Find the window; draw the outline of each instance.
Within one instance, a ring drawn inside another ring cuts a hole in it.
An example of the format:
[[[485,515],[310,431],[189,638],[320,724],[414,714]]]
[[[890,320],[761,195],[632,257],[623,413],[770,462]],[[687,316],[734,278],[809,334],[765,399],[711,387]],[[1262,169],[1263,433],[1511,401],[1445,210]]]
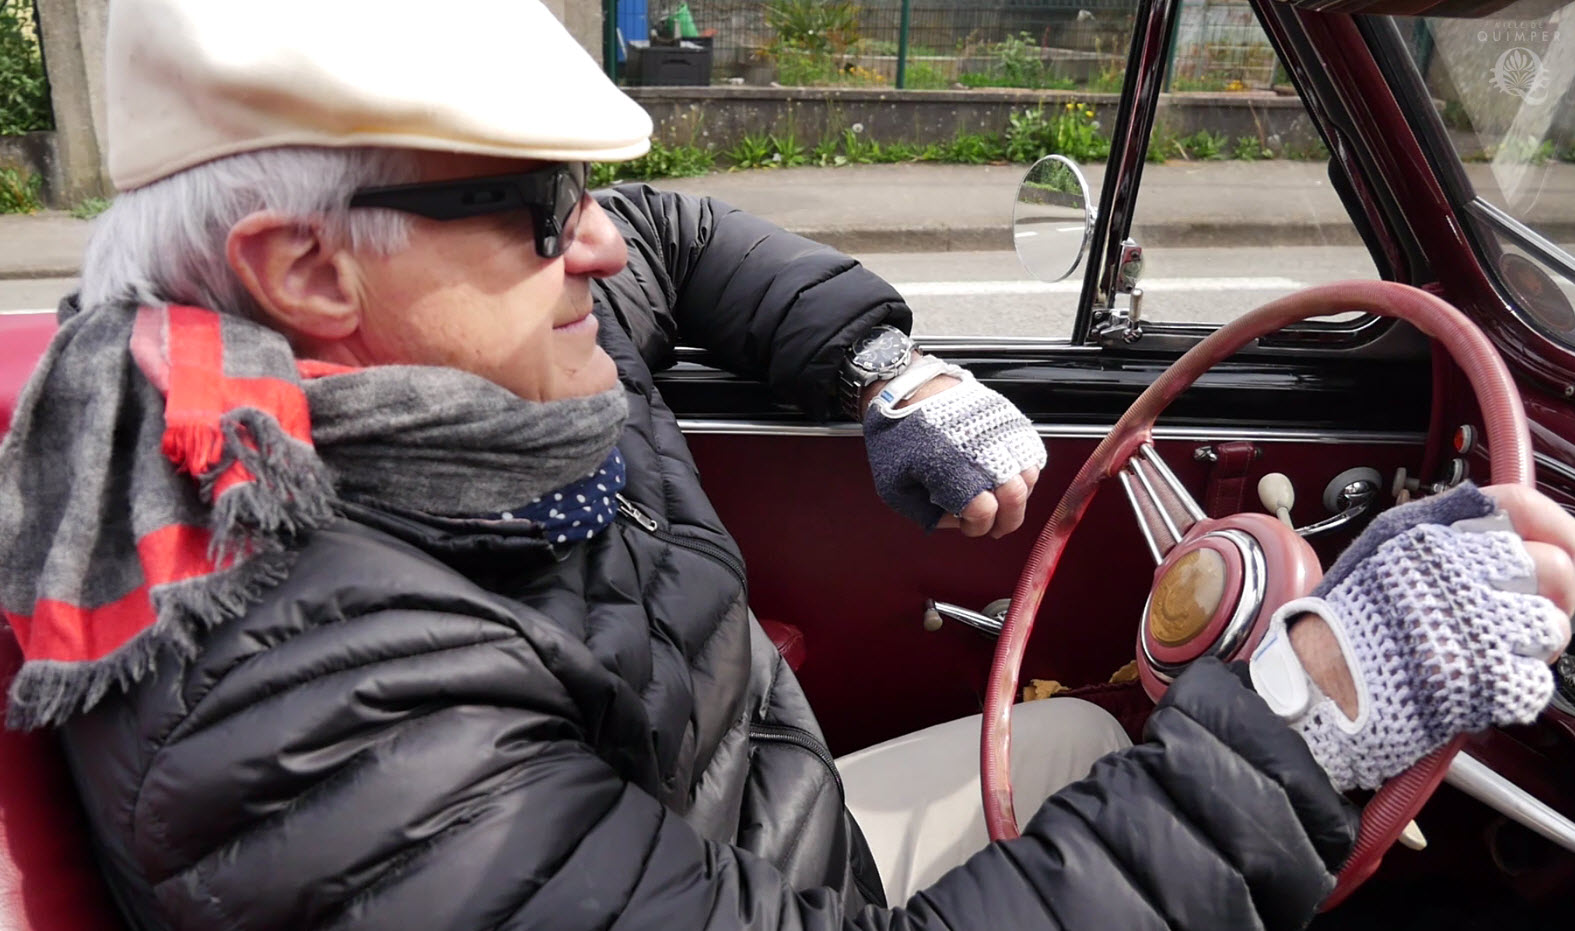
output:
[[[1183,3],[1175,47],[1166,78],[1169,94],[1163,95],[1135,208],[1132,238],[1144,247],[1143,317],[1152,322],[1221,324],[1274,299],[1319,283],[1376,276],[1375,266],[1327,174],[1328,153],[1252,11],[1246,2]]]
[[[1467,212],[1492,234],[1486,243],[1489,261],[1530,324],[1565,344],[1575,346],[1575,311],[1571,310],[1575,264],[1575,102],[1570,95],[1575,79],[1575,3],[1551,9],[1545,0],[1520,0],[1487,19],[1457,20],[1428,17],[1395,21],[1441,119],[1469,186]]]

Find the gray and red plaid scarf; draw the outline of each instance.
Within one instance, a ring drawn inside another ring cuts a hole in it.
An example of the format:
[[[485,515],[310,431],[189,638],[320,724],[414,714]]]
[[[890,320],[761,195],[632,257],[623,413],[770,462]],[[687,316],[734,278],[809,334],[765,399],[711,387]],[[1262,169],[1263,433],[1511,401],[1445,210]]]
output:
[[[241,613],[286,573],[304,537],[334,518],[340,497],[443,517],[496,513],[587,476],[610,455],[627,409],[621,388],[586,398],[540,403],[524,401],[490,381],[452,369],[408,365],[356,369],[298,360],[281,334],[239,318],[190,307],[101,307],[78,314],[67,304],[60,329],[22,395],[13,424],[0,449],[0,607],[21,645],[25,663],[11,686],[8,724],[24,729],[57,724],[146,675],[159,660],[192,657],[201,633]]]

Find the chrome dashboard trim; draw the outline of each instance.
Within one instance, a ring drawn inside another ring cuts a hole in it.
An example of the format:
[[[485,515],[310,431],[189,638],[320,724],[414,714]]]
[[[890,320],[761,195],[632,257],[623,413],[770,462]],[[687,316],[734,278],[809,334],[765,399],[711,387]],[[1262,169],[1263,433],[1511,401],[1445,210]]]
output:
[[[1385,445],[1411,445],[1423,443],[1427,435],[1421,432],[1338,431],[1320,432],[1305,430],[1228,428],[1218,427],[1169,427],[1161,425],[1154,428],[1153,437],[1160,440],[1247,440],[1333,444],[1359,443]],[[851,423],[821,424],[775,423],[720,419],[682,418],[677,422],[685,434],[714,435],[775,435],[797,437],[824,436],[858,436],[862,433],[860,425]],[[1050,438],[1104,438],[1113,425],[1035,424],[1039,436]]]
[[[1532,455],[1537,469],[1545,469],[1555,473],[1567,481],[1575,483],[1575,468],[1556,460],[1544,453],[1537,452]]]

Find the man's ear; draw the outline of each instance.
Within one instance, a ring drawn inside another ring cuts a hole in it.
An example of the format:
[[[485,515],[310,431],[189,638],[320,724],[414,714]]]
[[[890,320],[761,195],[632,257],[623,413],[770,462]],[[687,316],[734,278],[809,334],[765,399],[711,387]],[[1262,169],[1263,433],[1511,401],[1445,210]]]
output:
[[[226,241],[227,262],[272,324],[292,336],[318,341],[344,339],[357,331],[361,322],[361,305],[356,279],[357,265],[347,252],[327,246],[317,228],[274,212],[264,211],[248,215],[231,228]]]

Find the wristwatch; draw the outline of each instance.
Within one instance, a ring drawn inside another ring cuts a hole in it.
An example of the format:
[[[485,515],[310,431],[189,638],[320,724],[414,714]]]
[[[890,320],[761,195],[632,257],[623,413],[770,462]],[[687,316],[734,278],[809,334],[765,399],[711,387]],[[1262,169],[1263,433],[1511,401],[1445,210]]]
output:
[[[908,335],[894,327],[883,325],[873,328],[850,347],[839,372],[839,401],[844,412],[857,421],[863,418],[860,403],[864,389],[875,382],[889,380],[902,372],[910,365],[916,344]]]

